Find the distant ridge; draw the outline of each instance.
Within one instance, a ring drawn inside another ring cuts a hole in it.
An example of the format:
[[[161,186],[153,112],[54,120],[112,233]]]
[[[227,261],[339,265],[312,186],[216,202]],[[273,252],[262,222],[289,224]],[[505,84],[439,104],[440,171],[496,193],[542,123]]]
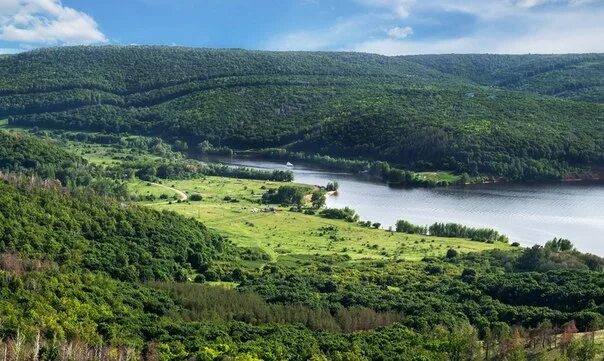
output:
[[[42,49],[0,58],[0,115],[17,125],[157,135],[185,140],[193,147],[204,139],[214,144],[239,149],[274,147],[340,157],[381,160],[410,169],[439,169],[504,177],[512,180],[555,179],[589,171],[591,167],[602,166],[604,150],[604,54],[532,55],[432,55],[390,57],[372,54],[327,52],[277,52],[156,46],[81,46]]]

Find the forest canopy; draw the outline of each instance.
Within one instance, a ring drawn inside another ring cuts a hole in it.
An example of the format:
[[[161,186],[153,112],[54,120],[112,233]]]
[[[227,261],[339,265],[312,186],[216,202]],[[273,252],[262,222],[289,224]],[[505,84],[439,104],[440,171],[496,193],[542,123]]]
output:
[[[518,180],[558,179],[562,177],[588,177],[592,168],[602,167],[603,158],[602,55],[516,56],[470,55],[421,57],[390,57],[353,53],[277,52],[137,46],[127,47],[109,46],[105,47],[72,47],[33,51],[0,59],[0,113],[15,125],[152,135],[176,138],[191,150],[202,144],[239,149],[275,147],[346,158],[387,161],[395,166],[413,170],[437,169]],[[496,72],[492,64],[502,64]],[[565,89],[553,89],[558,83]]]

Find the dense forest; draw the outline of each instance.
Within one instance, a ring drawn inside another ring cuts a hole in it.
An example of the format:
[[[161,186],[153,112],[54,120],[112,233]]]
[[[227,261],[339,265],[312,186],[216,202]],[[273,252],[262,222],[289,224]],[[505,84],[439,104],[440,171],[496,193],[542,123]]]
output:
[[[90,164],[86,160],[71,153],[60,147],[59,143],[41,140],[22,133],[11,133],[0,130],[0,172],[15,172],[51,180],[57,180],[61,185],[71,188],[84,188],[99,195],[109,195],[122,198],[127,197],[126,188],[119,182],[106,176],[106,172],[100,168]]]
[[[603,259],[584,255],[558,241],[520,251],[461,255],[451,250],[446,257],[409,263],[361,262],[317,258],[301,268],[267,262],[265,255],[237,248],[199,223],[170,212],[161,212],[104,198],[86,196],[60,188],[56,183],[5,174],[0,184],[1,254],[2,291],[0,332],[7,341],[33,345],[29,352],[41,341],[45,352],[64,353],[63,342],[78,342],[98,352],[151,352],[149,348],[166,360],[177,360],[191,356],[211,360],[238,355],[270,360],[327,357],[331,359],[408,359],[423,354],[418,360],[453,359],[456,353],[462,353],[460,360],[480,359],[485,351],[477,339],[488,338],[493,356],[508,357],[507,343],[552,335],[572,326],[577,333],[603,327],[604,286],[602,276]],[[240,285],[234,290],[197,284],[209,281],[236,282]],[[591,347],[578,338],[574,347]],[[523,352],[523,345],[512,352]]]
[[[46,170],[53,166],[57,175],[77,164],[90,168],[89,177],[108,177],[113,166],[93,166],[55,143],[19,133],[2,132],[0,203],[0,356],[9,360],[115,360],[139,357],[149,360],[285,360],[499,360],[546,359],[592,360],[599,351],[591,333],[604,327],[604,259],[576,251],[569,240],[555,239],[542,246],[469,253],[450,248],[443,257],[425,257],[419,261],[362,259],[354,261],[349,255],[319,256],[293,255],[286,261],[278,261],[259,249],[242,247],[191,218],[167,211],[157,211],[110,194],[100,194],[83,185],[66,186]],[[466,237],[489,242],[501,237],[493,231],[450,224],[434,224],[428,232],[450,237]],[[281,185],[260,200],[301,206],[312,187]],[[359,222],[354,210],[323,208],[315,216],[341,220],[345,225]],[[149,150],[144,140],[111,138],[117,148],[134,143]],[[409,222],[401,222],[400,232],[412,233]],[[173,179],[191,176],[173,172]],[[337,235],[336,227],[321,231]],[[329,190],[337,190],[337,184],[330,184]]]
[[[301,152],[374,161],[386,161],[397,167],[413,170],[449,170],[460,174],[485,175],[515,180],[539,180],[566,177],[588,177],[592,169],[600,169],[603,163],[604,138],[601,77],[602,54],[547,56],[499,56],[481,55],[429,57],[390,57],[353,53],[274,52],[180,48],[176,47],[111,47],[78,47],[38,50],[0,59],[0,113],[14,125],[152,135],[185,141],[191,148],[205,141],[219,149],[226,146],[237,149],[279,147]]]
[[[601,75],[604,68],[604,62],[601,54],[501,55],[490,54],[472,55],[452,55],[427,55],[407,56],[406,59],[446,73],[470,79],[480,84],[496,86],[508,89],[525,91],[585,101],[604,102],[604,82]]]

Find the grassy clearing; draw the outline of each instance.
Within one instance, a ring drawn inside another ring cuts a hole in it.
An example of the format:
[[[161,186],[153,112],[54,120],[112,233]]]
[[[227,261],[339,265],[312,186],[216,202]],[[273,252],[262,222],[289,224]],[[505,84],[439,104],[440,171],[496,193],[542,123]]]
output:
[[[153,201],[144,201],[149,204],[160,202],[164,202],[166,201],[159,198],[163,195],[167,196],[170,199],[178,200],[178,194],[173,191],[160,186],[156,184],[140,180],[137,180],[128,182],[127,186],[130,193],[145,196],[152,196],[157,199]]]
[[[131,160],[135,159],[140,160],[159,160],[161,157],[133,149],[124,148],[122,149],[111,145],[97,144],[91,144],[68,141],[67,145],[77,154],[88,160],[90,163],[106,166],[119,163],[125,160]]]
[[[140,149],[132,148],[125,146],[119,146],[115,144],[106,144],[88,143],[76,141],[61,139],[61,145],[76,154],[81,156],[93,164],[104,166],[108,166],[120,163],[127,160],[149,160],[153,161],[162,159],[161,157]],[[32,129],[28,128],[11,126],[5,126],[7,131],[14,132],[28,132]],[[92,135],[103,134],[96,132],[64,132],[67,133],[84,133]],[[127,136],[130,138],[148,138],[143,136]],[[42,137],[49,140],[57,140],[52,137]],[[2,128],[2,122],[0,119],[0,128]]]
[[[0,119],[0,129],[7,128],[8,126],[8,119]]]
[[[256,247],[262,249],[272,256],[274,260],[287,261],[306,256],[329,255],[348,256],[353,260],[368,260],[391,259],[419,260],[425,257],[444,255],[450,247],[462,252],[478,251],[495,248],[509,248],[504,244],[489,244],[454,238],[444,238],[394,233],[384,230],[371,229],[343,221],[325,219],[318,216],[306,215],[296,212],[290,212],[287,208],[277,207],[275,212],[267,211],[257,202],[266,189],[279,187],[280,183],[213,177],[200,179],[169,182],[165,183],[189,194],[202,194],[203,201],[167,204],[157,202],[153,206],[158,209],[168,209],[198,219],[210,227],[229,237],[235,244],[246,247]],[[146,187],[140,185],[132,185],[132,192]]]
[[[435,182],[446,182],[452,184],[458,182],[461,177],[450,172],[442,171],[437,171],[433,172],[418,172],[417,175],[420,179],[431,180]]]

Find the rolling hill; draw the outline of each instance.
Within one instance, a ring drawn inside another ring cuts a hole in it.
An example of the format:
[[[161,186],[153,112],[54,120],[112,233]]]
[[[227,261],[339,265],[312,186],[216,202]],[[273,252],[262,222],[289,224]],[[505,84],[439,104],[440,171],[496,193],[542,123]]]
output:
[[[15,125],[156,135],[187,141],[192,147],[205,139],[215,145],[241,149],[275,147],[341,157],[380,160],[411,169],[439,169],[504,177],[512,180],[551,179],[587,173],[604,162],[604,109],[601,83],[603,54],[547,56],[501,56],[481,55],[417,57],[387,57],[361,53],[268,52],[231,49],[202,49],[171,47],[108,47],[74,47],[38,50],[0,59],[0,114]]]
[[[519,90],[577,100],[591,101],[600,103],[604,102],[604,57],[600,54],[502,55],[487,54],[473,55],[422,55],[404,57],[406,59],[439,71],[469,79],[481,84],[495,86],[513,90]]]

